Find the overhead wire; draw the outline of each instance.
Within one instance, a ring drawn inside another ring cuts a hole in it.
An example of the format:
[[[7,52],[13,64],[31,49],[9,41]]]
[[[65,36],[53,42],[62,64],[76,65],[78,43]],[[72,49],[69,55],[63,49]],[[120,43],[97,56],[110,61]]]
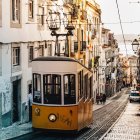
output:
[[[128,56],[126,44],[124,33],[122,24],[120,12],[118,2],[118,0],[116,0],[116,4],[119,18],[120,24],[121,29],[124,43],[126,51],[126,56]]]
[[[104,23],[102,24],[120,24],[122,32],[124,44],[125,44],[126,54],[127,56],[128,54],[127,55],[126,41],[124,35],[122,24],[123,23],[127,24],[125,23],[131,23],[140,22],[140,21],[131,21],[127,22],[126,20],[126,22],[122,22],[121,19],[120,13],[119,10],[118,1],[116,0],[117,10],[118,8],[119,21],[121,22]],[[57,6],[62,12],[64,15],[64,9],[63,11],[62,5],[59,5],[55,2],[54,1],[52,5],[51,4],[43,5],[42,6]],[[76,26],[77,25],[93,25],[97,26],[99,24],[95,23],[88,23],[90,24],[86,23],[82,23],[78,24],[77,22],[72,24]],[[39,24],[37,23],[26,23],[29,24]],[[88,16],[93,18],[94,17],[88,14]],[[41,33],[40,32],[41,41],[42,39]],[[49,20],[48,20],[48,16],[46,20],[47,21],[51,21]],[[63,25],[64,23],[66,21],[63,21]],[[65,1],[63,0],[62,0],[63,2]],[[55,21],[56,23],[58,22],[56,21]],[[64,19],[59,19],[62,20]],[[44,16],[46,16],[45,14]],[[76,36],[75,34],[74,36]]]

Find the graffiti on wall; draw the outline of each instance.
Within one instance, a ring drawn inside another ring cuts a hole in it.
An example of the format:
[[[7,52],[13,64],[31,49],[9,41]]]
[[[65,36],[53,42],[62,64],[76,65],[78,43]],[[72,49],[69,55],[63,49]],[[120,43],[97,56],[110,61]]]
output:
[[[2,96],[2,115],[10,111],[11,107],[11,85],[9,81],[7,80],[0,80],[0,93]]]

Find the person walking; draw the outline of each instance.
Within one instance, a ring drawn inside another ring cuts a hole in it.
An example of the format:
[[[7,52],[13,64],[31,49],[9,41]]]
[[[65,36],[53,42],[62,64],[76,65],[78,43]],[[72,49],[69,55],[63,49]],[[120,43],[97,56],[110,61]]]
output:
[[[106,100],[106,96],[107,95],[103,94],[102,99],[103,104],[105,104]]]
[[[31,90],[29,90],[27,98],[26,107],[25,105],[25,109],[26,111],[28,105],[29,108],[29,121],[32,121],[32,103],[33,101],[32,94]]]
[[[100,98],[99,94],[97,94],[96,97],[96,103],[99,104]]]
[[[100,102],[102,105],[103,101],[103,95],[104,94],[100,93]]]

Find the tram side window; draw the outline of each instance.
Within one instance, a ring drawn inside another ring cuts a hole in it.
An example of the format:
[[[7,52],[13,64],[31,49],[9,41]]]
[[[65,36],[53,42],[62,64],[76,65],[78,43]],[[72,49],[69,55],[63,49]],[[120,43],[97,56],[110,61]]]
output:
[[[44,75],[43,76],[43,83],[44,99],[44,103],[47,104],[61,104],[61,75],[51,74],[46,74]]]
[[[64,75],[64,104],[75,104],[76,102],[76,94],[75,89],[76,91],[75,86],[75,75],[73,74],[66,74],[68,75]]]
[[[41,103],[41,75],[39,74],[34,73],[33,76],[33,101],[37,103]]]
[[[92,98],[93,96],[93,89],[92,85],[93,87],[92,81],[92,77],[90,77],[89,80],[88,84],[89,88],[88,86],[89,92],[89,98]]]
[[[78,100],[80,100],[83,96],[83,71],[80,71],[78,74]]]
[[[88,75],[87,73],[84,77],[84,96],[86,100],[89,96],[88,95]]]

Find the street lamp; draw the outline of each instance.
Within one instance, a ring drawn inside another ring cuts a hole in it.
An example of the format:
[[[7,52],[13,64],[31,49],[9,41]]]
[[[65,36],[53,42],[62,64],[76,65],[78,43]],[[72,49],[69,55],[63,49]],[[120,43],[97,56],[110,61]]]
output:
[[[140,45],[138,40],[136,39],[134,39],[132,43],[132,48],[135,54],[136,52],[138,55],[138,74],[137,78],[138,77],[137,81],[139,84],[140,80],[140,68],[139,70],[140,64],[140,56],[139,45]]]
[[[138,40],[136,39],[134,39],[132,43],[132,48],[135,54],[136,53],[137,53],[139,48],[139,44],[140,45]]]
[[[49,12],[49,15],[47,21],[46,19],[49,28],[51,31],[51,35],[56,37],[55,46],[55,55],[60,56],[60,48],[58,38],[61,36],[65,36],[66,38],[65,48],[64,51],[65,49],[64,55],[69,57],[69,49],[70,49],[69,45],[68,36],[73,36],[73,30],[76,28],[71,24],[73,23],[68,21],[70,20],[66,19],[65,23],[64,21],[64,26],[67,31],[66,33],[57,33],[56,31],[60,29],[62,23],[61,20],[61,14],[58,12],[51,12],[53,11]],[[65,20],[66,16],[65,18],[62,20]]]

